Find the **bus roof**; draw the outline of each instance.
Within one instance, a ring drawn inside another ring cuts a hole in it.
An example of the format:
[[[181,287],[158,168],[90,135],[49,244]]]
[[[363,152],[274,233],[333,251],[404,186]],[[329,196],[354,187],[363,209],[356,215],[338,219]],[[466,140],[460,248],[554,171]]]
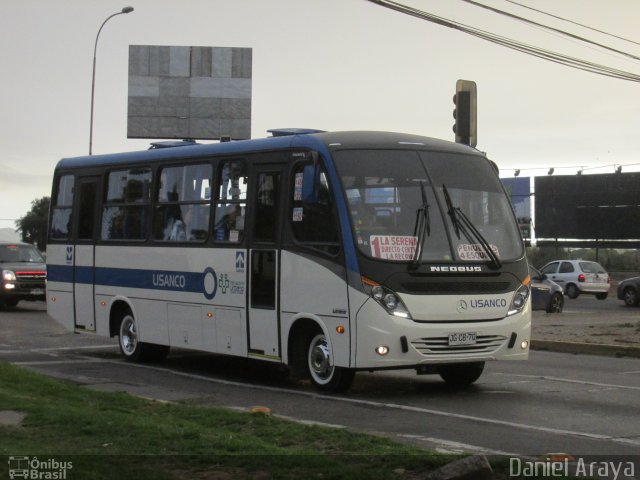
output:
[[[233,155],[301,148],[324,150],[372,148],[407,148],[481,155],[479,151],[465,145],[418,135],[387,132],[365,131],[324,132],[302,129],[286,129],[289,133],[261,139],[242,140],[209,144],[197,144],[189,145],[181,144],[180,148],[156,148],[140,151],[66,158],[61,159],[56,166],[56,170],[138,163],[153,162],[178,158],[184,159],[201,158],[209,156],[218,156]],[[286,130],[280,128],[279,132]]]

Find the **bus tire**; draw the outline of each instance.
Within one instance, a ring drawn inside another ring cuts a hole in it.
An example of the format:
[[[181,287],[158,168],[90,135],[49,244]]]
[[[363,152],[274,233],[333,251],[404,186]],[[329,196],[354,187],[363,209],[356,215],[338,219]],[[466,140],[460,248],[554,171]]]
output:
[[[350,386],[356,372],[352,369],[334,366],[332,353],[324,333],[314,333],[307,337],[307,351],[306,358],[308,373],[313,384],[318,388],[325,391],[334,393],[346,391]]]
[[[460,363],[439,365],[437,368],[438,373],[447,384],[454,386],[468,386],[478,380],[482,373],[484,368],[485,362],[474,362],[470,363]]]
[[[122,317],[119,328],[119,348],[126,361],[137,362],[160,362],[165,359],[169,352],[168,346],[145,343],[139,341],[138,337],[136,320],[130,311],[125,311]]]

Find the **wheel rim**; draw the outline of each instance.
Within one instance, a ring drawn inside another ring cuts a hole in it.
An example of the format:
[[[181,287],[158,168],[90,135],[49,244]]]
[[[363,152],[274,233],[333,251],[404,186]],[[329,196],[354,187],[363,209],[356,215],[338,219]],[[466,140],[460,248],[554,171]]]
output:
[[[551,308],[552,312],[560,313],[562,310],[562,298],[561,296],[556,294],[552,298],[552,303]]]
[[[123,318],[121,325],[120,332],[120,345],[124,354],[127,355],[131,355],[136,349],[138,343],[137,332],[135,323],[134,318],[130,315],[128,315]]]
[[[335,369],[333,365],[330,348],[324,334],[320,334],[315,336],[309,344],[308,361],[309,371],[314,382],[323,385],[329,383],[333,376]]]
[[[631,290],[632,289],[627,289],[624,294],[625,298],[625,302],[629,305],[635,305],[635,304],[637,300],[635,291]]]

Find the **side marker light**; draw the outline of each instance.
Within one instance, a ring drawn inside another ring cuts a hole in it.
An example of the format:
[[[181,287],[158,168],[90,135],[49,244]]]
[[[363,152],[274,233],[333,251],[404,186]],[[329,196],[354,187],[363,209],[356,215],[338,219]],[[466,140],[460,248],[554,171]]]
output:
[[[389,352],[389,348],[388,346],[380,345],[382,346],[378,346],[375,350],[378,355],[383,356],[387,355]]]

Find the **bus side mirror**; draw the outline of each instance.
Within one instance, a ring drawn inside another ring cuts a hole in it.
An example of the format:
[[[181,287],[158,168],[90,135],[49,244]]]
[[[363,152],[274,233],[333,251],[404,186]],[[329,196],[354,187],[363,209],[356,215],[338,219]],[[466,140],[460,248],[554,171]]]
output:
[[[302,201],[307,204],[313,204],[318,203],[318,186],[320,169],[317,152],[312,152],[313,163],[304,166],[303,171]]]

